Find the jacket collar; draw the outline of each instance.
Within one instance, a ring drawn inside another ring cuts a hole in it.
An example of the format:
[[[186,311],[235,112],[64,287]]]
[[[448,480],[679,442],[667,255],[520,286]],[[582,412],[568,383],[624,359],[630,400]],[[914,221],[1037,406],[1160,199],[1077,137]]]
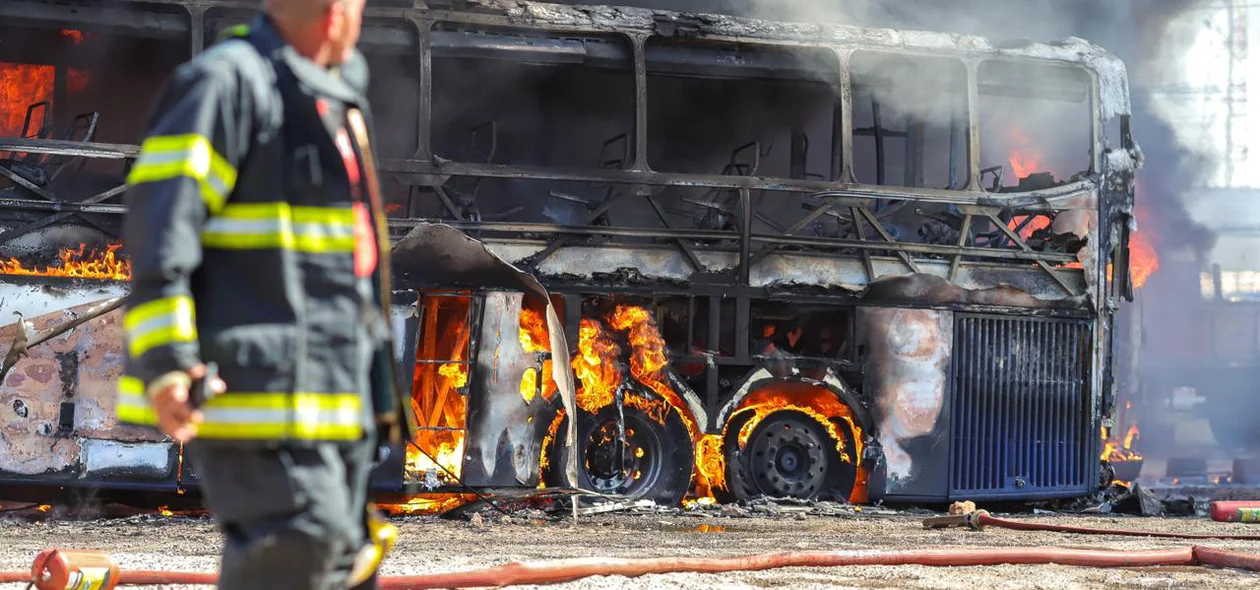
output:
[[[249,38],[262,55],[285,63],[300,83],[307,87],[308,91],[347,103],[365,104],[368,76],[366,61],[357,48],[348,62],[332,70],[323,68],[297,53],[294,48],[284,41],[268,15],[259,13],[250,27]]]

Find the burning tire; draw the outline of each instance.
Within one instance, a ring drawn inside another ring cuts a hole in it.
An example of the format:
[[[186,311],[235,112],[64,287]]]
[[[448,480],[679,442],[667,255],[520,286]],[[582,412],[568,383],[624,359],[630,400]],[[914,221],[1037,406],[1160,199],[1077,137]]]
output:
[[[752,417],[752,412],[734,418],[727,432],[726,449],[727,475],[730,493],[738,500],[746,500],[760,496],[847,500],[856,480],[855,463],[842,461],[836,442],[818,420],[801,412],[786,410],[772,413],[756,425],[743,448],[738,445],[738,433]],[[849,449],[851,459],[858,460],[852,454],[855,447],[852,433],[846,425],[839,422],[837,430],[843,435],[844,449]]]
[[[578,468],[578,483],[581,488],[611,495],[627,496],[632,499],[650,499],[664,506],[676,506],[688,490],[694,464],[694,451],[685,425],[675,411],[668,411],[662,424],[640,409],[628,406],[624,407],[624,436],[619,436],[617,407],[608,405],[594,415],[579,411],[576,445]],[[564,486],[563,473],[570,449],[566,449],[561,438],[557,437],[550,454],[551,459],[544,477],[548,485]],[[562,423],[559,432],[563,433],[568,426]]]

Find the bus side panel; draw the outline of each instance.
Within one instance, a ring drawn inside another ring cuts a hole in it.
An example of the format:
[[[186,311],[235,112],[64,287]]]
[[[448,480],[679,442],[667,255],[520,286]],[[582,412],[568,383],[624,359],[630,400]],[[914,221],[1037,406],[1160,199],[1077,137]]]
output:
[[[0,432],[6,443],[0,446],[0,477],[6,482],[109,485],[112,481],[154,487],[173,487],[177,478],[178,456],[175,446],[154,430],[119,424],[115,410],[115,392],[124,364],[122,314],[121,309],[86,323],[34,348],[15,364],[0,387]],[[28,337],[34,337],[33,331],[46,331],[74,318],[99,302],[94,301],[29,318]],[[0,340],[6,347],[12,342],[19,326],[15,323],[0,328]],[[101,296],[100,289],[93,289],[96,298]]]
[[[864,360],[864,386],[874,404],[875,421],[887,464],[887,494],[890,499],[900,496],[944,499],[948,491],[949,439],[949,414],[946,407],[949,382],[953,326],[953,313],[946,311],[867,307],[857,309],[858,339],[866,352]]]

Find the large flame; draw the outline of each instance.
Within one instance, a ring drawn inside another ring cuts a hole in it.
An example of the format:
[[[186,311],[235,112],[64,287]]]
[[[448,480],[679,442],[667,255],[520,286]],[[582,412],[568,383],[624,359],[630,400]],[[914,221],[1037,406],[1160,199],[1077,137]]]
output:
[[[434,296],[422,300],[421,339],[417,346],[411,402],[419,426],[414,439],[406,451],[405,468],[408,478],[426,481],[431,473],[441,483],[453,484],[462,472],[466,421],[466,396],[459,390],[468,383],[469,365],[467,361],[470,333],[468,312],[470,305],[468,297]]]
[[[667,363],[665,343],[650,313],[645,308],[636,306],[617,306],[609,322],[616,330],[626,332],[632,351],[630,363],[630,372],[634,378],[650,388],[671,406],[678,409],[693,439],[699,436],[699,428],[683,409],[687,405],[668,383],[663,370]]]
[[[613,403],[616,390],[620,386],[622,377],[617,367],[620,348],[604,331],[602,323],[595,319],[585,318],[580,322],[579,333],[578,354],[571,360],[574,373],[580,384],[576,394],[576,402],[579,407],[589,413],[596,413],[600,409]]]
[[[104,252],[88,249],[86,244],[81,244],[77,250],[68,248],[61,249],[58,256],[60,264],[44,266],[33,265],[28,267],[15,258],[0,261],[0,274],[32,276],[65,277],[92,279],[129,280],[131,275],[131,263],[116,252],[123,246],[119,244],[109,244]]]
[[[55,75],[55,67],[51,65],[23,64],[0,62],[0,136],[17,136],[21,134],[26,114],[27,105],[52,99]],[[38,121],[33,121],[32,125],[38,125]]]

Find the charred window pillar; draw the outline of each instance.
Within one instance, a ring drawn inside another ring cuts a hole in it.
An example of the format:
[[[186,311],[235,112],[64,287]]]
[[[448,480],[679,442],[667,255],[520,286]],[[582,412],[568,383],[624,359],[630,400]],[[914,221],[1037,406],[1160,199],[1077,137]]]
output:
[[[981,154],[979,137],[980,131],[978,123],[979,117],[978,107],[979,101],[978,76],[978,62],[971,60],[965,61],[966,73],[967,109],[967,148],[968,178],[965,190],[974,191],[983,191],[980,181]]]
[[[195,57],[201,53],[205,46],[205,16],[208,6],[195,6],[188,6],[190,21],[189,32],[190,46],[190,55]]]
[[[433,22],[417,19],[411,19],[412,24],[416,27],[419,52],[419,74],[418,115],[417,144],[414,159],[425,164],[432,162],[432,143],[431,139],[432,121],[432,50],[431,43]]]
[[[635,151],[631,170],[650,170],[647,154],[648,150],[647,74],[646,55],[646,36],[636,35],[630,37],[634,62],[634,84],[635,92],[634,115],[635,132],[634,141]]]
[[[856,183],[852,156],[853,152],[852,85],[850,66],[852,50],[836,53],[840,63],[839,75],[837,83],[837,99],[833,138],[832,171],[832,179],[845,183]]]

